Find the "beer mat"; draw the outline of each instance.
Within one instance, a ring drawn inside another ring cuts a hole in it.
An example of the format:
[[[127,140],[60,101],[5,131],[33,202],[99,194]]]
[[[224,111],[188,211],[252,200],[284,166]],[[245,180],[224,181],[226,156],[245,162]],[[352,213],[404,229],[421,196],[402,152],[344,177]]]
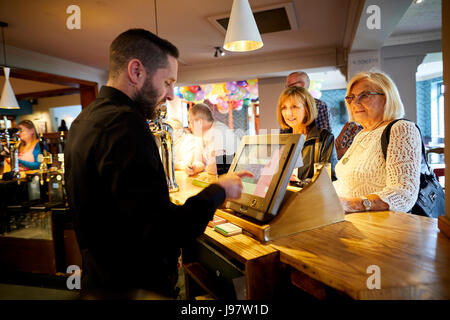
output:
[[[205,188],[209,186],[211,184],[207,182],[196,178],[194,179],[193,179],[192,183],[193,185],[198,187]]]
[[[208,226],[212,228],[217,225],[222,224],[227,222],[227,220],[223,218],[216,215],[215,214],[212,220],[208,222]]]
[[[192,184],[199,187],[205,188],[211,184],[217,181],[217,176],[206,172],[200,172],[197,177],[193,179]]]
[[[225,236],[231,236],[239,234],[241,234],[243,229],[231,223],[222,223],[224,224],[216,225],[214,228],[214,230],[220,233]]]

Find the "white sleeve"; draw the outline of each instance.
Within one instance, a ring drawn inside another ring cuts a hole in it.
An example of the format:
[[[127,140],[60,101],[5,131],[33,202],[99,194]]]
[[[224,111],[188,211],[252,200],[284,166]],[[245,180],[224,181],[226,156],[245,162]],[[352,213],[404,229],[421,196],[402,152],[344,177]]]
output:
[[[386,162],[386,187],[379,192],[375,193],[385,202],[389,204],[389,210],[396,211],[408,212],[416,202],[419,190],[422,153],[422,142],[420,134],[414,123],[407,121],[399,121],[392,126],[390,136],[390,140],[387,151]]]

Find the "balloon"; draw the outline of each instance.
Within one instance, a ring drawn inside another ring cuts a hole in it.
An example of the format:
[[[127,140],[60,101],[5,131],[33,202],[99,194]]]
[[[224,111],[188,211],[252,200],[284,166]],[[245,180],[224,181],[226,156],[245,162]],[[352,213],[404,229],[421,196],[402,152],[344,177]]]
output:
[[[245,89],[247,89],[249,93],[255,96],[259,95],[258,94],[258,88],[257,84],[252,84],[254,85],[250,85]]]
[[[209,94],[208,99],[212,104],[217,104],[218,96],[216,95],[210,95]]]
[[[225,93],[222,85],[220,84],[214,84],[213,83],[212,88],[211,94],[216,95],[223,95]]]
[[[242,109],[243,105],[243,100],[239,100],[235,102],[233,108],[234,106],[234,110],[238,111]]]
[[[243,101],[243,106],[246,107],[250,104],[250,99],[249,98],[245,98]]]
[[[183,96],[181,92],[180,93],[180,88],[178,87],[174,87],[174,94],[179,97],[182,98]]]
[[[233,93],[237,91],[238,89],[238,87],[235,82],[227,82],[226,85],[226,89],[231,93]]]
[[[241,87],[240,89],[239,87],[239,100],[241,100],[245,98],[247,93],[246,89]]]
[[[188,89],[189,87],[189,91],[191,91],[193,93],[197,93],[199,89],[199,86],[189,86]]]
[[[184,94],[187,90],[188,92],[188,87],[180,87],[179,89],[181,94]]]
[[[203,86],[202,90],[204,91],[205,95],[206,96],[211,93],[211,92],[213,88],[214,87],[210,84],[207,84]]]
[[[203,91],[199,90],[195,95],[195,100],[200,101],[204,99],[205,93]]]
[[[311,96],[312,96],[317,99],[320,99],[321,95],[322,95],[320,91],[318,90],[311,90],[310,92]]]
[[[228,106],[223,106],[218,104],[217,107],[218,111],[223,114],[227,114],[228,112]]]
[[[248,84],[247,81],[243,80],[245,81],[237,81],[236,84],[240,87],[247,87]]]
[[[247,84],[249,85],[253,85],[257,84],[257,79],[250,79],[252,80],[247,80]]]
[[[195,96],[192,92],[188,91],[187,91],[183,93],[183,96],[185,100],[190,101],[194,101],[195,97]]]
[[[218,111],[224,114],[228,112],[228,107],[229,109],[228,103],[221,97],[220,96],[217,100],[217,107]]]
[[[245,88],[243,92],[243,99],[245,99],[249,97],[249,93],[247,89]]]

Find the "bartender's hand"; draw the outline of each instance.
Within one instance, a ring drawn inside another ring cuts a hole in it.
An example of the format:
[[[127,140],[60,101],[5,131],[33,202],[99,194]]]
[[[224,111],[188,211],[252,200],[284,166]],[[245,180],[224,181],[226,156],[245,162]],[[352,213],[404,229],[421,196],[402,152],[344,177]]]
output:
[[[248,171],[241,171],[226,174],[225,175],[221,175],[216,183],[225,189],[227,199],[239,199],[241,196],[243,185],[242,187],[241,177],[255,177],[252,173]]]

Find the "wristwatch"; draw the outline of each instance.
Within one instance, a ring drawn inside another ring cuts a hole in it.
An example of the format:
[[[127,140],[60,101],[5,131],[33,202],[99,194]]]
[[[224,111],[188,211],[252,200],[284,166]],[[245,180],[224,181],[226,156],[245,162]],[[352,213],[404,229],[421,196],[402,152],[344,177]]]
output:
[[[363,203],[362,201],[364,208],[365,206],[365,210],[368,211],[371,209],[372,204],[371,202],[367,197],[363,196],[361,198],[363,199]]]

